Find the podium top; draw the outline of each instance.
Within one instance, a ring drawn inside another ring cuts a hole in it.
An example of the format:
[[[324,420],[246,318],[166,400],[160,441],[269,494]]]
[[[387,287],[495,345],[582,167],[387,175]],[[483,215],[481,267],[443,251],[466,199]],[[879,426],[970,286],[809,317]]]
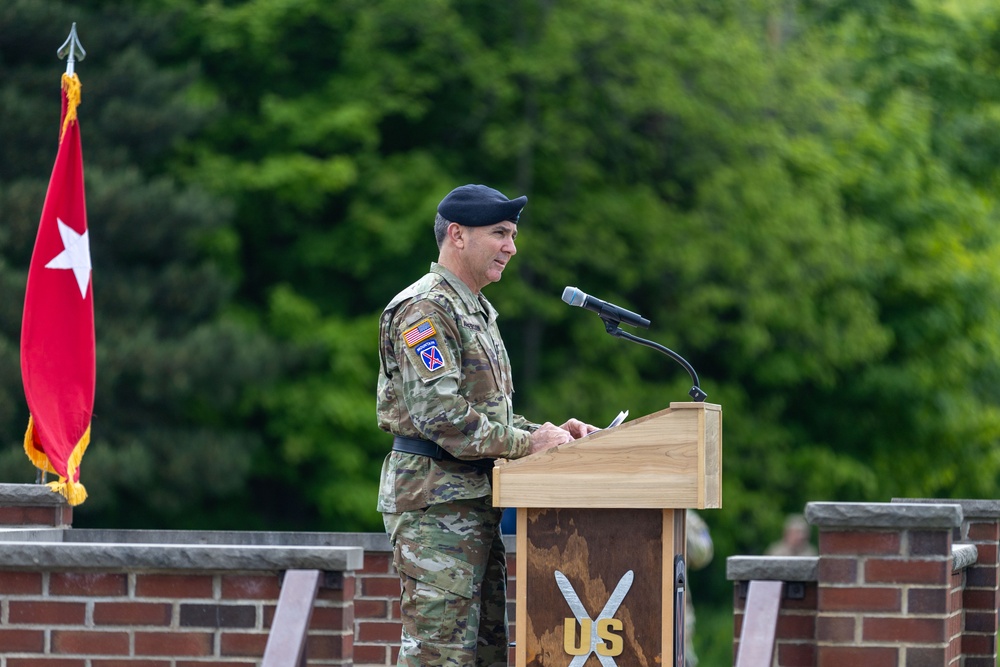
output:
[[[498,507],[721,508],[721,405],[699,402],[674,402],[666,409],[528,457],[509,461],[499,460],[493,472],[493,504]]]

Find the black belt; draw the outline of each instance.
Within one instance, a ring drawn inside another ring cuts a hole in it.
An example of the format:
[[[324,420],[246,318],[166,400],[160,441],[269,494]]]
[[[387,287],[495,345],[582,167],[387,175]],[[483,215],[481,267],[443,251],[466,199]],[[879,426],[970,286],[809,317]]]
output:
[[[483,471],[487,471],[493,467],[495,459],[489,458],[470,460],[459,459],[435,443],[426,440],[395,435],[393,441],[392,449],[395,451],[429,457],[435,460],[445,460],[457,462],[475,467]]]

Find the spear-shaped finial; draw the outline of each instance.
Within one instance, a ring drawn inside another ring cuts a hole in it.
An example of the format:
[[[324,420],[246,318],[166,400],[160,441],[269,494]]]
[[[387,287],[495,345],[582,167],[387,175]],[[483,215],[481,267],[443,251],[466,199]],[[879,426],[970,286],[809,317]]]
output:
[[[68,56],[66,74],[72,76],[74,73],[74,68],[76,60],[82,61],[86,57],[86,52],[81,43],[78,37],[75,22],[73,22],[69,36],[56,53],[60,59]]]

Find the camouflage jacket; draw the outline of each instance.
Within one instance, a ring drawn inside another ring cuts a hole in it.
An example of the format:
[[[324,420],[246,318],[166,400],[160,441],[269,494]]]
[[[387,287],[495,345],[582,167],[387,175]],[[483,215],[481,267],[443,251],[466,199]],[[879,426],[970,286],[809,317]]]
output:
[[[707,566],[711,561],[714,555],[714,545],[707,525],[702,517],[695,510],[690,509],[686,510],[686,552],[687,566],[689,570],[698,570]]]
[[[539,426],[512,412],[513,388],[509,360],[496,323],[497,312],[483,296],[474,294],[463,282],[443,266],[433,262],[429,273],[397,295],[386,307],[380,319],[380,369],[377,394],[378,427],[392,434],[433,441],[458,459],[517,458],[527,454],[531,432]],[[460,499],[480,498],[491,494],[491,474],[457,461],[439,460],[413,454],[390,452],[382,467],[378,505],[378,511],[396,513]]]

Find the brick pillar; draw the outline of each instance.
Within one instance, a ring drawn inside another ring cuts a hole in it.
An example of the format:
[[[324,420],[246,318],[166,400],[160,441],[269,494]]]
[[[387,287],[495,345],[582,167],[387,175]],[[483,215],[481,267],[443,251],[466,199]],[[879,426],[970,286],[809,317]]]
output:
[[[392,564],[392,556],[386,539],[384,551],[372,553],[366,552],[364,569],[358,573],[358,594],[355,600],[355,630],[354,657],[356,665],[395,665],[400,643],[401,627],[399,606],[400,592],[400,578]]]
[[[52,491],[46,485],[32,484],[0,484],[0,527],[21,527],[70,528],[72,523],[73,509],[61,495]]]
[[[966,570],[966,587],[963,594],[965,617],[962,638],[962,650],[964,654],[964,667],[996,667],[997,658],[998,606],[1000,599],[998,592],[998,543],[1000,539],[1000,501],[959,501],[965,515],[965,523],[963,527],[963,540],[974,545],[977,550],[977,561]]]
[[[961,596],[952,596],[952,531],[962,524],[962,510],[957,504],[809,503],[806,508],[806,518],[819,528],[817,639],[817,667],[840,667],[844,665],[864,665],[868,667],[890,667],[958,664],[955,606],[961,612]]]
[[[995,667],[997,663],[998,608],[1000,601],[998,590],[998,542],[1000,538],[1000,501],[964,499],[959,500],[923,499],[894,499],[893,503],[906,503],[957,504],[963,509],[963,524],[955,539],[976,547],[977,559],[965,571],[965,586],[962,595],[962,604],[965,612],[962,626],[961,643],[965,667]]]

